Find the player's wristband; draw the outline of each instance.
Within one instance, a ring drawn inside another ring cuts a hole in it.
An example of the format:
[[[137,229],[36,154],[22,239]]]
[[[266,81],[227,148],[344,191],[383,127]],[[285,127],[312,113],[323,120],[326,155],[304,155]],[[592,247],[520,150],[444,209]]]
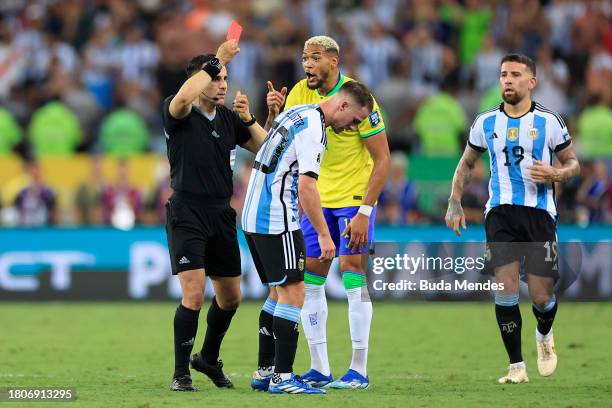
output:
[[[242,121],[243,125],[247,127],[249,127],[256,123],[256,119],[254,115],[251,112],[251,119],[248,121]]]
[[[365,215],[366,217],[370,217],[371,214],[373,210],[373,206],[365,205],[361,205],[359,208],[358,213]]]
[[[202,70],[209,74],[212,79],[213,79],[220,73],[222,66],[218,61],[212,61],[203,66]]]

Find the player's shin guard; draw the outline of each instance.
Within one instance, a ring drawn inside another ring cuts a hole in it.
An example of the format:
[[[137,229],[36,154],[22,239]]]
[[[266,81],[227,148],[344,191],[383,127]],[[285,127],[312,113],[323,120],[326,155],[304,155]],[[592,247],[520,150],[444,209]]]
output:
[[[289,374],[293,372],[293,366],[298,342],[299,332],[300,308],[296,306],[278,303],[274,311],[273,330],[275,339],[275,373]]]
[[[534,303],[532,306],[533,313],[537,320],[537,332],[543,336],[547,335],[550,331],[552,327],[557,310],[558,304],[554,294],[550,299],[545,305],[539,306]]]
[[[259,343],[258,366],[261,370],[262,369],[274,366],[275,344],[273,334],[273,328],[274,314],[277,302],[271,298],[267,298],[260,313],[259,320]]]
[[[216,364],[218,359],[221,343],[229,327],[236,310],[224,310],[220,308],[216,300],[216,297],[213,297],[212,302],[207,314],[207,328],[203,345],[201,352],[205,360],[209,364]]]
[[[367,292],[367,282],[365,274],[351,271],[344,271],[342,275],[342,280],[347,294],[349,325],[353,349],[351,365],[350,368],[356,371],[363,376],[367,376],[367,359],[369,336],[372,317],[372,305]]]
[[[326,324],[328,311],[324,285],[326,280],[326,276],[322,276],[306,271],[304,275],[305,289],[305,295],[304,304],[301,311],[301,318],[305,335],[308,342],[311,360],[311,368],[326,376],[330,374],[330,368],[328,359],[326,337]]]
[[[175,362],[175,367],[174,378],[189,374],[189,360],[197,331],[199,314],[200,310],[195,310],[189,309],[180,304],[176,310],[174,320],[174,340]]]
[[[519,301],[519,293],[515,294],[495,294],[495,308],[496,316],[502,338],[511,363],[512,364],[523,361],[521,346],[521,336],[522,320],[518,303]]]

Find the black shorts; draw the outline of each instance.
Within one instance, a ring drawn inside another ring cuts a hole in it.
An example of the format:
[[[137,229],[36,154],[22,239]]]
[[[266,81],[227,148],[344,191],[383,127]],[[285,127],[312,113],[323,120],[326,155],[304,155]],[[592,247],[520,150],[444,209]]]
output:
[[[218,202],[205,202],[180,194],[175,193],[166,204],[166,229],[173,276],[183,271],[204,268],[207,276],[232,277],[241,276],[241,263],[236,228],[236,213],[226,200]]]
[[[246,239],[256,267],[262,283],[271,286],[281,285],[287,282],[294,282],[303,281],[304,277],[305,261],[305,241],[301,230],[297,230],[290,232],[286,232],[278,235],[274,235],[251,233],[245,233]]]
[[[557,249],[556,223],[547,211],[539,209],[517,205],[501,205],[491,209],[485,219],[485,226],[487,242],[484,273],[493,274],[495,268],[514,262],[519,260],[521,267],[521,274],[527,273],[540,276],[553,277],[556,281],[559,277]]]

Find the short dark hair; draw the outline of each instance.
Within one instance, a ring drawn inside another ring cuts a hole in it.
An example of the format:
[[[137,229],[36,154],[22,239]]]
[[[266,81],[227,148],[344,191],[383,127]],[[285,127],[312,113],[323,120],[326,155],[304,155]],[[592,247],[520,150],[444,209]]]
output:
[[[534,61],[530,58],[525,55],[521,54],[511,53],[513,54],[508,54],[502,58],[500,65],[506,62],[517,62],[525,65],[531,72],[536,77],[536,65]]]
[[[368,112],[372,112],[373,108],[374,102],[371,92],[366,85],[360,82],[356,81],[348,81],[341,86],[339,92],[345,93],[351,96],[355,101],[358,105],[367,107]]]
[[[215,58],[215,54],[204,54],[193,57],[189,63],[186,69],[187,76],[190,77],[201,70],[203,66],[214,58]]]

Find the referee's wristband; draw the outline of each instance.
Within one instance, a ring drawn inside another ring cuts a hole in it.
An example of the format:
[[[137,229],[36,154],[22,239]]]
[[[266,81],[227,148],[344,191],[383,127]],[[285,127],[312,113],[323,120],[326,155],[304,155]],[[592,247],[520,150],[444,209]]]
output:
[[[209,63],[207,63],[207,64],[203,66],[202,70],[209,74],[212,79],[214,80],[216,76],[220,73],[221,69],[221,65],[220,64],[216,65],[213,65]]]
[[[251,112],[251,119],[248,121],[242,121],[243,125],[247,127],[249,127],[256,123],[256,119],[254,115]]]
[[[361,205],[359,208],[358,213],[365,215],[366,217],[370,217],[371,214],[373,210],[373,206],[365,205]]]

